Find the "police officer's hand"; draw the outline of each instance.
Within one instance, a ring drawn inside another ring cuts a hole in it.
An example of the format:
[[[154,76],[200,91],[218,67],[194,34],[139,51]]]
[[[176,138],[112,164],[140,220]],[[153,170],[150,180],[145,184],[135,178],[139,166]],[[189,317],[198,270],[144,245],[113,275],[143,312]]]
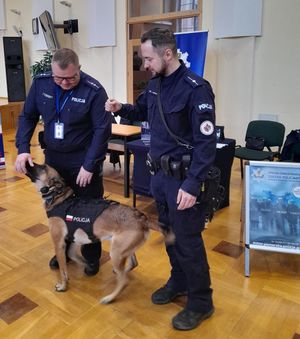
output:
[[[106,103],[105,104],[105,110],[109,112],[115,112],[119,111],[122,107],[122,104],[116,100],[114,99],[107,99]]]
[[[178,206],[177,209],[179,210],[183,210],[189,208],[191,208],[196,202],[196,197],[188,193],[181,189],[179,189],[177,197],[177,202]]]
[[[90,172],[85,170],[83,167],[81,167],[78,175],[76,180],[76,184],[80,186],[80,187],[84,187],[89,184],[90,184],[93,174],[93,173]]]
[[[18,155],[15,162],[15,170],[20,173],[23,174],[27,173],[26,166],[27,161],[32,167],[34,166],[32,158],[30,153],[22,153]]]

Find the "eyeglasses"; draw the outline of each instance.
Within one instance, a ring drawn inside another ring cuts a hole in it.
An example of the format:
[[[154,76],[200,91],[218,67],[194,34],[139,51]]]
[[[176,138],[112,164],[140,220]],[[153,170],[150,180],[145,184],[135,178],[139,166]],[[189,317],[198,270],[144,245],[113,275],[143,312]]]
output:
[[[79,75],[77,72],[76,74],[70,77],[63,77],[57,76],[53,74],[52,76],[55,82],[56,82],[60,83],[64,81],[64,80],[69,83],[75,82]]]

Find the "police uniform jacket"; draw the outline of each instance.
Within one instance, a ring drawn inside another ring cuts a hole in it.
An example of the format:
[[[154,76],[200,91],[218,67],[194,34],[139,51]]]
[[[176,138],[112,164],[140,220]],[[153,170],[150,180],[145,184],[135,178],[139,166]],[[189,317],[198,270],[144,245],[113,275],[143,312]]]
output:
[[[150,149],[151,158],[157,160],[163,155],[169,155],[175,160],[181,160],[183,154],[191,154],[192,161],[185,180],[183,182],[181,188],[185,191],[195,196],[199,196],[201,184],[205,179],[208,171],[215,159],[216,145],[216,137],[214,129],[215,121],[215,112],[214,95],[210,84],[204,79],[187,69],[181,61],[181,65],[177,70],[167,77],[161,77],[161,100],[165,119],[169,128],[174,134],[187,141],[194,149],[189,150],[182,146],[178,146],[176,142],[169,134],[161,118],[158,107],[157,100],[157,95],[159,84],[159,77],[157,76],[150,80],[146,89],[138,98],[135,105],[123,104],[121,110],[116,113],[123,117],[128,118],[132,120],[145,121],[149,122],[151,134]]]
[[[83,72],[80,72],[80,81],[77,86],[70,90],[63,92],[60,86],[56,85],[50,72],[36,76],[34,80],[19,118],[19,126],[16,137],[16,145],[18,149],[18,154],[23,153],[30,153],[30,141],[40,116],[42,116],[44,124],[44,141],[48,149],[59,152],[74,152],[86,149],[86,154],[83,166],[88,172],[93,172],[96,160],[104,160],[107,148],[107,143],[111,133],[111,120],[104,107],[107,96],[106,92],[99,82]],[[64,124],[64,134],[63,139],[56,139],[54,136],[55,125],[58,121]],[[61,109],[60,113],[57,112],[56,96],[60,95],[59,105]],[[66,100],[65,104],[62,109],[62,103]]]

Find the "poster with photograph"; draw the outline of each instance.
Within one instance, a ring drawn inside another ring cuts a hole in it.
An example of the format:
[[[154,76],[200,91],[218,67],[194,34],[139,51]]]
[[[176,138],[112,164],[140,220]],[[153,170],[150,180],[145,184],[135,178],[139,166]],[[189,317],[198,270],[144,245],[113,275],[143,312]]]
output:
[[[268,162],[258,162],[250,161],[250,165],[246,167],[246,243],[251,248],[274,251],[292,253],[300,253],[300,163]]]
[[[2,133],[2,129],[1,114],[0,115],[0,169],[5,167],[5,163],[4,150],[3,137]]]

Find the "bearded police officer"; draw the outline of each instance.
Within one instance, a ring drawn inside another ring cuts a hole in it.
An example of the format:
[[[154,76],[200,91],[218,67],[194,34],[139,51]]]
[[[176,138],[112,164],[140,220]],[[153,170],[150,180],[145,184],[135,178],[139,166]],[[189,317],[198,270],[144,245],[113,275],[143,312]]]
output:
[[[102,164],[105,158],[108,140],[111,132],[111,119],[105,111],[104,107],[107,95],[105,90],[98,81],[80,70],[80,66],[77,54],[71,49],[63,48],[56,51],[52,59],[52,72],[38,75],[34,80],[25,103],[24,108],[19,117],[19,125],[16,137],[16,146],[18,150],[18,154],[15,164],[15,169],[21,173],[26,173],[26,162],[33,166],[32,158],[30,154],[30,140],[41,115],[44,123],[44,132],[41,142],[44,146],[45,162],[56,169],[65,180],[73,189],[77,196],[89,198],[101,198],[103,193]],[[98,243],[82,246],[82,253],[87,262],[85,269],[86,275],[95,275],[99,269],[99,261],[101,253],[101,245],[99,241]],[[58,268],[57,257],[53,257],[49,264],[51,268]]]
[[[144,68],[152,72],[153,76],[144,92],[138,97],[135,105],[122,104],[114,99],[109,99],[106,103],[106,110],[131,120],[148,121],[150,125],[151,139],[148,161],[152,175],[151,180],[151,191],[156,201],[160,223],[167,229],[171,227],[176,237],[176,244],[167,246],[167,250],[172,268],[169,279],[165,285],[153,293],[151,301],[155,304],[166,304],[172,301],[179,295],[187,294],[187,303],[184,309],[175,316],[172,321],[173,327],[180,330],[189,330],[195,328],[205,319],[210,317],[214,311],[209,270],[206,253],[201,233],[205,224],[205,218],[202,203],[197,203],[197,199],[200,195],[202,184],[205,180],[210,167],[214,161],[216,149],[214,94],[209,83],[187,69],[177,56],[177,48],[174,34],[166,29],[155,28],[143,34],[141,41],[141,52],[144,59]]]

